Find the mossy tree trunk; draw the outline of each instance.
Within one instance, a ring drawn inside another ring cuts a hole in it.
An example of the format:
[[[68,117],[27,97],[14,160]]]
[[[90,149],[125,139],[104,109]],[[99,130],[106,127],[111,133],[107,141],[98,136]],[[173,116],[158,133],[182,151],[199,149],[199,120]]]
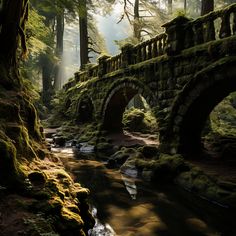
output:
[[[2,6],[0,28],[0,71],[1,69],[0,78],[0,152],[0,184],[12,187],[16,189],[20,187],[25,175],[21,168],[21,164],[24,159],[28,159],[36,157],[36,153],[33,149],[33,143],[41,140],[41,136],[39,130],[36,110],[30,101],[30,97],[27,93],[20,78],[18,67],[18,61],[20,57],[25,57],[26,53],[27,53],[24,30],[26,21],[28,17],[28,0],[4,0]],[[22,53],[18,48],[20,41],[21,43]]]
[[[11,72],[11,76],[8,77],[8,79],[12,79],[19,84],[17,72],[17,50],[20,38],[21,40],[21,46],[23,50],[22,52],[22,56],[25,56],[26,52],[26,46],[24,30],[26,20],[28,19],[28,0],[4,0],[3,2],[1,14],[1,18],[0,45],[0,53],[1,59],[0,57],[1,62],[8,71]]]

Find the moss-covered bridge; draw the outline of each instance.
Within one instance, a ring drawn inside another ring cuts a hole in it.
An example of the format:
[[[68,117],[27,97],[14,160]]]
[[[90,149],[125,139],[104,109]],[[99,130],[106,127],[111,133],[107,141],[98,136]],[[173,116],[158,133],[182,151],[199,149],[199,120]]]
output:
[[[203,17],[193,20],[180,16],[164,25],[166,32],[137,45],[126,45],[122,48],[121,53],[113,57],[104,56],[99,58],[97,65],[88,65],[87,69],[75,74],[75,78],[64,86],[68,96],[64,104],[68,109],[67,113],[81,121],[93,120],[102,124],[103,129],[110,130],[118,130],[122,128],[122,116],[126,106],[132,97],[137,94],[141,94],[149,104],[158,120],[160,128],[160,141],[162,151],[172,153],[198,150],[200,146],[201,132],[208,116],[214,107],[231,92],[236,90],[236,3],[224,9],[213,12]]]

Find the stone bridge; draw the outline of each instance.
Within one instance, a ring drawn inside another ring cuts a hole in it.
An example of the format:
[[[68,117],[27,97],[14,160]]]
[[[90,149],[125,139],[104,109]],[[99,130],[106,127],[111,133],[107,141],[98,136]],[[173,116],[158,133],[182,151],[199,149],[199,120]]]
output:
[[[122,129],[122,116],[126,106],[134,95],[139,94],[144,97],[152,109],[159,123],[160,131],[160,147],[163,152],[172,153],[179,153],[194,152],[201,147],[201,132],[207,118],[214,107],[230,93],[236,90],[236,3],[226,8],[193,20],[180,16],[164,25],[165,33],[134,46],[129,44],[123,47],[120,54],[112,57],[105,56],[99,57],[97,65],[87,65],[85,70],[77,72],[74,79],[69,81],[64,87],[67,94],[65,105],[68,114],[82,122],[90,120],[102,124],[101,128],[111,131]]]

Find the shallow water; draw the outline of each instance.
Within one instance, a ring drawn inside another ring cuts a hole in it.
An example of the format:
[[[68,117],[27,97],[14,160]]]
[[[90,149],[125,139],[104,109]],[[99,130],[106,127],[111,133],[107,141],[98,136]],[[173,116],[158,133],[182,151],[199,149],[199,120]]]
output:
[[[85,160],[83,155],[75,158],[71,148],[70,150],[60,149],[62,159],[68,171],[72,173],[76,181],[80,182],[83,186],[88,187],[91,191],[91,200],[90,198],[91,209],[96,219],[96,224],[94,229],[90,230],[89,235],[94,236],[111,236],[115,235],[130,236],[199,236],[203,235],[212,236],[236,236],[236,231],[235,222],[236,216],[232,209],[223,208],[200,198],[182,189],[180,189],[176,186],[167,184],[163,185],[156,184],[152,185],[136,178],[135,170],[130,170],[125,173],[120,173],[120,171],[107,169],[103,163],[88,156]]]
[[[105,223],[101,223],[97,216],[97,208],[93,206],[91,208],[91,212],[93,216],[95,219],[95,224],[93,228],[88,231],[88,235],[91,236],[115,236],[116,234],[112,227],[109,224]]]

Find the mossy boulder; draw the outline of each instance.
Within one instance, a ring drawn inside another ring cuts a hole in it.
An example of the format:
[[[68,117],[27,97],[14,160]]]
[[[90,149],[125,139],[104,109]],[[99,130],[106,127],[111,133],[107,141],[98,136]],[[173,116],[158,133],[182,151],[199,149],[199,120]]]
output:
[[[89,195],[90,193],[89,189],[85,188],[80,188],[76,189],[75,193],[77,198],[81,201],[85,200]]]
[[[136,158],[142,155],[142,154],[135,149],[134,148],[130,148],[122,147],[121,150],[118,151],[111,156],[108,161],[108,167],[113,168],[114,168],[118,167],[125,163],[128,158]]]
[[[79,229],[79,230],[83,227],[84,223],[82,219],[79,215],[80,214],[77,214],[65,207],[64,206],[61,210],[61,216],[63,220],[63,224],[66,225],[66,228],[70,228],[71,230],[75,229]]]
[[[96,145],[96,149],[99,151],[101,151],[108,150],[113,148],[112,144],[111,144],[107,142],[100,142]]]
[[[158,124],[157,126],[157,122],[153,114],[149,111],[145,112],[144,110],[135,108],[131,108],[127,110],[126,110],[123,115],[123,121],[124,129],[131,131],[143,132],[144,133],[149,133],[157,130]]]
[[[212,201],[215,201],[223,205],[226,205],[231,207],[235,207],[236,200],[235,195],[236,197],[234,188],[231,188],[233,184],[232,185],[228,183],[227,186],[231,186],[230,189],[225,189],[221,187],[223,186],[216,181],[216,180],[209,176],[204,173],[201,169],[194,167],[192,167],[189,171],[181,173],[177,176],[176,181],[177,184],[191,191]]]
[[[139,149],[139,150],[144,156],[144,157],[148,158],[157,157],[159,156],[159,151],[158,147],[152,146],[144,146]]]
[[[154,157],[154,159],[146,158],[143,154],[138,152],[136,156],[133,157],[137,169],[141,174],[145,180],[157,182],[173,182],[176,176],[180,173],[189,170],[189,167],[185,162],[181,155],[175,155],[173,156],[165,154],[162,154],[158,157]],[[131,159],[129,157],[128,161]]]

